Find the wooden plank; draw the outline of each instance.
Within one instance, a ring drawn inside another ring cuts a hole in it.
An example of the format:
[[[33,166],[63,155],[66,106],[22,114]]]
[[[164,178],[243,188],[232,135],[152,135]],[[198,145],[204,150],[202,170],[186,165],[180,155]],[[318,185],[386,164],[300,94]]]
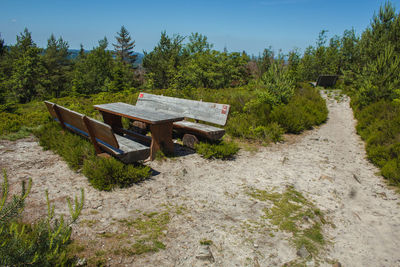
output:
[[[112,128],[108,125],[99,121],[95,120],[91,118],[87,118],[87,121],[93,131],[94,137],[116,148],[119,148],[119,144],[113,132]]]
[[[186,121],[178,121],[180,122],[175,122],[173,125],[175,130],[176,129],[181,130],[186,133],[191,133],[193,134],[202,136],[207,138],[211,140],[217,140],[221,138],[225,134],[225,130],[223,129],[208,125],[197,123]]]
[[[83,119],[83,121],[85,125],[88,130],[89,136],[91,141],[94,146],[96,153],[97,154],[101,154],[102,152],[96,139],[95,131],[92,127],[88,117],[84,116]]]
[[[151,124],[160,124],[182,120],[185,118],[180,114],[176,114],[168,113],[161,111],[156,111],[153,109],[146,109],[142,107],[135,106],[128,104],[119,102],[117,103],[112,103],[108,104],[96,105],[94,107],[99,110],[105,112],[135,120],[136,120]]]
[[[118,142],[120,146],[120,149],[125,152],[122,154],[116,154],[116,157],[125,163],[130,163],[138,161],[147,159],[150,155],[150,147],[144,145],[134,141],[130,139],[119,135],[115,135]]]
[[[56,105],[56,112],[59,112],[60,115],[63,123],[72,125],[74,127],[86,133],[88,133],[88,128],[87,130],[86,126],[83,121],[83,117],[84,115],[61,106]]]
[[[185,117],[203,121],[209,122],[220,125],[225,125],[226,123],[230,107],[229,105],[206,102],[162,96],[145,93],[140,93],[137,101],[136,106],[155,110],[165,112],[169,112],[172,114],[179,114]]]

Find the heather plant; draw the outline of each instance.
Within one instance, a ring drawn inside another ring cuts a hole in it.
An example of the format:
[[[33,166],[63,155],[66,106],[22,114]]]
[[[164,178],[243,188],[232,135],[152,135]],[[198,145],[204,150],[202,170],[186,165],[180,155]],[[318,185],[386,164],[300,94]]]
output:
[[[28,188],[23,180],[22,187],[20,195],[14,195],[10,198],[8,198],[9,189],[7,176],[4,170],[4,178],[0,198],[0,238],[1,242],[0,251],[0,265],[5,266],[69,266],[74,264],[74,257],[66,252],[70,242],[70,238],[72,230],[71,226],[78,218],[82,210],[84,201],[84,194],[82,189],[81,194],[81,199],[75,198],[74,203],[68,198],[67,200],[70,212],[71,219],[67,221],[62,215],[58,218],[55,217],[54,208],[50,203],[47,191],[46,192],[46,197],[48,213],[46,217],[30,224],[24,223],[21,218],[25,205],[25,201],[28,196],[33,182],[29,179]]]
[[[127,165],[113,158],[102,158],[94,156],[84,161],[83,168],[83,172],[85,176],[87,176],[89,181],[94,188],[101,190],[108,191],[112,190],[115,186],[122,187],[126,187],[144,180],[144,179],[149,177],[151,173],[149,166],[141,166]]]
[[[218,142],[211,143],[203,142],[199,142],[201,143],[195,145],[196,152],[203,156],[204,158],[208,159],[212,158],[217,159],[228,159],[233,157],[239,150],[239,148],[236,143],[232,142],[222,141]]]
[[[392,102],[382,100],[372,104],[358,111],[356,114],[358,120],[357,131],[364,140],[366,140],[366,147],[368,158],[376,165],[381,168],[381,174],[393,184],[400,185],[400,142],[399,138],[400,130],[400,106]]]
[[[299,133],[304,130],[309,129],[314,125],[318,125],[326,121],[328,115],[328,111],[324,100],[320,96],[318,90],[307,85],[303,85],[305,86],[297,91],[296,94],[287,105],[281,105],[275,108],[271,113],[271,119],[283,127],[287,133]]]

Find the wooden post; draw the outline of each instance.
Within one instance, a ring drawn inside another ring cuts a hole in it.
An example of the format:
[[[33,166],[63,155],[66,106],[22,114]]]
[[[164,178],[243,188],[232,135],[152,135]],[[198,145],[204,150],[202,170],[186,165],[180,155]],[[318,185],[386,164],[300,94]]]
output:
[[[100,110],[101,113],[104,121],[106,124],[110,125],[114,132],[118,134],[123,134],[122,130],[121,129],[123,128],[122,125],[121,117],[120,116],[105,112]]]
[[[152,140],[150,150],[150,158],[152,161],[155,157],[158,150],[162,150],[165,153],[173,153],[174,151],[174,144],[172,140],[172,130],[173,126],[172,122],[168,122],[170,123],[158,124],[150,125],[151,134],[152,136]]]
[[[94,129],[91,127],[89,119],[85,116],[83,116],[83,121],[88,131],[91,141],[94,146],[97,155],[102,153],[102,151],[97,142],[95,135]]]

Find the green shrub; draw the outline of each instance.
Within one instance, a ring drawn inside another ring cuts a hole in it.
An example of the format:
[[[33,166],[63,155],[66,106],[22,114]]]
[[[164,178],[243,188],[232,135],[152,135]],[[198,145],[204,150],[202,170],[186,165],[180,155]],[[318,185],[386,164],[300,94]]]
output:
[[[282,140],[282,136],[284,133],[284,129],[278,124],[274,122],[271,123],[266,126],[258,126],[254,128],[251,129],[252,132],[254,136],[260,139],[266,140],[268,142],[277,142]]]
[[[202,142],[198,144],[195,145],[196,152],[200,154],[205,158],[208,159],[212,158],[219,159],[223,159],[232,158],[239,150],[239,148],[236,143],[232,142],[220,141],[222,142],[214,143],[208,143]]]
[[[110,191],[116,186],[122,187],[126,187],[141,181],[150,176],[150,168],[147,166],[141,166],[127,165],[113,158],[104,158],[94,156],[84,161],[83,167],[83,171],[84,175],[88,177],[89,181],[94,188],[101,190]]]
[[[383,176],[393,183],[397,185],[400,185],[400,157],[396,158],[386,162],[386,164],[382,167],[381,172]]]
[[[8,183],[6,174],[4,171],[4,180],[0,197],[0,238],[1,242],[0,249],[0,266],[60,266],[73,265],[74,258],[67,252],[72,230],[70,225],[75,222],[80,214],[83,207],[84,195],[82,190],[80,202],[76,196],[74,207],[68,198],[68,202],[71,218],[69,222],[65,221],[62,215],[58,220],[54,216],[54,206],[50,205],[48,195],[46,190],[46,196],[48,212],[47,217],[31,224],[24,223],[19,219],[25,205],[25,200],[30,192],[31,184],[30,179],[28,188],[25,188],[25,184],[23,181],[22,186],[21,194],[12,196],[12,198],[7,198],[8,192]]]
[[[34,134],[38,137],[40,145],[55,152],[61,156],[71,168],[76,170],[83,167],[83,173],[89,180],[92,186],[100,190],[104,190],[108,191],[116,186],[125,187],[142,180],[150,176],[150,168],[142,166],[126,165],[119,161],[113,158],[100,158],[95,156],[95,152],[92,144],[84,138],[78,135],[62,129],[58,122],[50,121],[34,131]]]
[[[271,119],[283,127],[288,133],[299,133],[304,130],[309,129],[314,125],[318,125],[326,121],[328,115],[328,111],[325,102],[321,97],[317,89],[305,87],[298,90],[295,95],[287,105],[282,105],[275,107],[271,113]]]
[[[366,149],[369,160],[376,165],[381,168],[381,174],[391,182],[395,184],[400,184],[400,169],[399,165],[400,149],[400,106],[394,102],[381,100],[381,101],[371,104],[362,108],[357,104],[357,97],[352,98],[354,113],[358,121],[357,127],[357,131],[366,142]]]
[[[67,163],[72,169],[77,170],[83,165],[84,159],[88,158],[95,153],[93,146],[90,142],[78,135],[72,133],[66,130],[64,131],[58,123],[54,121],[50,121],[50,122],[43,125],[34,131],[34,133],[39,140],[39,144],[45,149],[48,150],[49,149],[62,156]]]
[[[225,128],[227,133],[234,137],[243,138],[251,138],[251,128],[256,127],[256,125],[252,119],[252,116],[248,114],[244,113],[234,113],[232,114],[231,114],[229,119]]]

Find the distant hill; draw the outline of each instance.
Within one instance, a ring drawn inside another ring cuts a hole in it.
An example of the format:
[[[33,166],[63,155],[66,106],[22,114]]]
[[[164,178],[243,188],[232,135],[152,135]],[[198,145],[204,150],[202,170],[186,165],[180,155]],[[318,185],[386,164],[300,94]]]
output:
[[[76,59],[74,58],[78,57],[80,50],[78,49],[69,49],[68,51],[69,55],[68,58],[71,59]],[[144,54],[136,52],[137,53],[134,53],[138,55],[137,59],[135,63],[135,65],[141,65],[143,60]],[[89,50],[85,50],[85,53],[89,53],[91,51]]]

